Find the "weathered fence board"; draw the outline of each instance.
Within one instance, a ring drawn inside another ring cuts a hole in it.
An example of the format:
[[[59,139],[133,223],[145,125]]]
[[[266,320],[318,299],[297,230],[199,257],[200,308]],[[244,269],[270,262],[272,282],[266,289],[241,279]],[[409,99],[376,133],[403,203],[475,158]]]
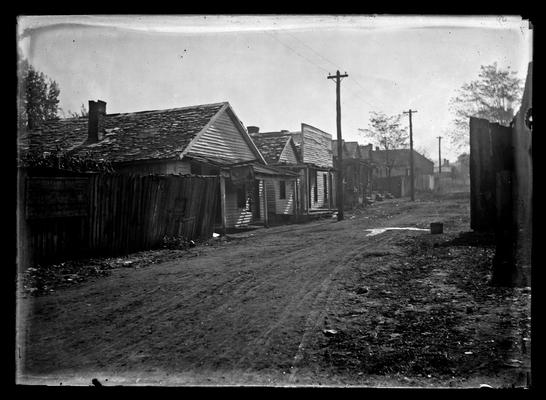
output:
[[[92,174],[80,177],[35,177],[25,178],[26,189],[21,206],[25,213],[25,222],[28,234],[27,250],[32,253],[31,262],[37,263],[78,256],[122,254],[155,247],[161,243],[165,235],[182,236],[188,239],[211,237],[219,193],[219,179],[214,177],[174,176],[138,176],[103,174]],[[54,196],[46,191],[45,181],[55,182],[54,190],[59,193],[60,205],[55,205]],[[47,204],[52,205],[53,212],[37,205],[39,199],[47,199]],[[65,207],[70,210],[66,216],[63,211]],[[32,212],[27,212],[30,203]],[[69,187],[64,193],[63,187]],[[65,178],[68,184],[62,183]]]
[[[496,186],[496,173],[505,170],[513,170],[513,162],[512,129],[486,120],[470,117],[470,166],[471,188],[471,228],[476,231],[494,231],[497,217]]]

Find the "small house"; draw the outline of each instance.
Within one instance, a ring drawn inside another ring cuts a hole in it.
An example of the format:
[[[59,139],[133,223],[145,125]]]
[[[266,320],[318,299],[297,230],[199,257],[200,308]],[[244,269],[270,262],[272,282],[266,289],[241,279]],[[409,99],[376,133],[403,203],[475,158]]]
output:
[[[296,202],[295,206],[297,215],[317,215],[331,213],[335,206],[334,171],[332,152],[332,136],[324,131],[302,122],[300,131],[291,131],[285,130],[270,132],[261,132],[255,127],[250,127],[251,137],[263,150],[270,158],[271,164],[288,171],[297,172],[299,178],[296,182],[295,197]]]
[[[216,212],[218,229],[245,227],[255,223],[267,224],[267,190],[264,182],[270,179],[282,179],[292,182],[297,178],[295,174],[269,167],[228,102],[216,103],[169,109],[110,114],[106,114],[106,102],[100,101],[89,101],[89,117],[72,118],[48,121],[37,130],[29,133],[25,141],[26,151],[51,152],[61,151],[75,155],[84,155],[90,159],[110,161],[116,172],[124,174],[153,174],[214,175],[220,177],[218,202]]]
[[[252,139],[269,166],[274,166],[297,174],[301,168],[301,161],[299,153],[292,137],[281,132],[277,133],[273,132],[264,135],[259,134],[259,128],[255,127],[247,127],[249,133]],[[277,179],[271,179],[266,182],[266,187],[268,198],[268,219],[271,221],[284,221],[294,219],[299,214],[298,201],[299,188],[301,184],[300,179],[288,181],[280,177]]]

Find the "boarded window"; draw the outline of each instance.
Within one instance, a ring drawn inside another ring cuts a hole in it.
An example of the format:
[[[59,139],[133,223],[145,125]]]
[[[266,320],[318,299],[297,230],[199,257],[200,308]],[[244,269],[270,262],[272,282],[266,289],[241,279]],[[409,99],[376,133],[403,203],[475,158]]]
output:
[[[282,180],[279,183],[279,199],[286,199],[286,181]]]

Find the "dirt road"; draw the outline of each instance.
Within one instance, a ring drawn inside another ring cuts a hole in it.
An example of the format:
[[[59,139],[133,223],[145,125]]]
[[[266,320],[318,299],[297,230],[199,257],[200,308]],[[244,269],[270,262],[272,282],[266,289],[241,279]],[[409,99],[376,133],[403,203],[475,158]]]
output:
[[[88,385],[93,377],[105,384],[348,385],[393,386],[478,386],[481,382],[496,386],[526,385],[528,379],[530,347],[530,292],[520,289],[500,289],[487,286],[492,249],[461,238],[461,232],[469,231],[468,197],[454,196],[450,198],[422,200],[412,203],[407,200],[388,200],[357,213],[347,213],[344,222],[328,219],[305,224],[261,229],[229,236],[228,240],[198,246],[169,261],[143,268],[115,268],[110,276],[88,281],[41,296],[24,295],[19,298],[21,326],[20,357],[22,382]],[[367,237],[367,228],[392,227],[428,228],[433,221],[443,221],[445,234],[433,235],[426,231],[395,230]]]

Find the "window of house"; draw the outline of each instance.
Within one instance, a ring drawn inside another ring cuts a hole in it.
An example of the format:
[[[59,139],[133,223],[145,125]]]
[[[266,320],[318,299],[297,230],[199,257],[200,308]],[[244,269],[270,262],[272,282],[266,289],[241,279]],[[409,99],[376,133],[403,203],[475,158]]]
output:
[[[279,199],[286,199],[286,181],[282,180],[280,181],[279,182]]]
[[[246,208],[247,200],[246,189],[245,185],[242,185],[237,187],[237,207],[240,208]]]

